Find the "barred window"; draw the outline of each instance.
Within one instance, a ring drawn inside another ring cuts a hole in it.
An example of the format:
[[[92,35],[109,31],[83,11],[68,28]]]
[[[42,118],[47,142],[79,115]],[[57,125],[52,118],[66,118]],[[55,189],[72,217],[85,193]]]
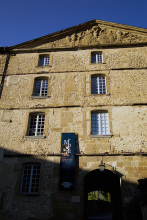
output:
[[[92,75],[91,78],[91,94],[106,94],[106,77],[104,76],[96,75]]]
[[[47,55],[40,55],[39,58],[39,66],[49,66],[49,56]]]
[[[44,132],[44,129],[45,117],[44,113],[34,113],[30,114],[29,120],[28,135],[29,136],[43,136]]]
[[[39,186],[40,172],[40,164],[34,163],[33,164],[27,163],[29,164],[24,164],[23,166],[22,177],[20,191],[23,194],[37,194],[39,190]]]
[[[109,134],[109,123],[108,116],[108,112],[92,112],[91,114],[92,130],[92,134],[95,135],[102,134],[106,135],[104,134]]]
[[[38,78],[40,79],[35,79],[34,88],[33,96],[47,96],[48,84],[48,79],[42,79]]]
[[[103,61],[103,56],[101,52],[92,52],[91,55],[91,63],[102,63]]]

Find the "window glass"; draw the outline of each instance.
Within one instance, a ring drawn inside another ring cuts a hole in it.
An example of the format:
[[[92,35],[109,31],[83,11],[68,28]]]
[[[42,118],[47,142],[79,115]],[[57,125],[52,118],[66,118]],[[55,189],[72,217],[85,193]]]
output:
[[[20,192],[24,194],[34,194],[38,193],[39,187],[40,170],[40,164],[25,164],[23,167],[22,176],[21,187]]]
[[[109,128],[108,113],[106,112],[92,112],[91,115],[92,129],[92,133],[93,135],[102,134],[109,134]]]
[[[103,61],[103,57],[101,52],[92,52],[91,55],[91,63],[102,63]]]
[[[48,80],[46,79],[36,79],[35,82],[33,96],[47,96],[48,84]]]
[[[106,77],[104,76],[92,75],[91,78],[91,94],[106,94]]]
[[[43,136],[44,132],[44,131],[45,115],[42,113],[33,114],[35,113],[31,114],[30,113],[29,121],[28,136]]]
[[[43,55],[39,56],[39,66],[49,66],[49,56],[46,56]]]

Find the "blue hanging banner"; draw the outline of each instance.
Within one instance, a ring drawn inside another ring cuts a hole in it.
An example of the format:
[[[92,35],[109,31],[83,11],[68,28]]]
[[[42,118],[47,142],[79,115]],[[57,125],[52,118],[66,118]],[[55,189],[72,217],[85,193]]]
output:
[[[75,161],[75,133],[62,133],[61,144],[61,150],[60,167],[60,189],[73,189],[74,187],[74,179]]]

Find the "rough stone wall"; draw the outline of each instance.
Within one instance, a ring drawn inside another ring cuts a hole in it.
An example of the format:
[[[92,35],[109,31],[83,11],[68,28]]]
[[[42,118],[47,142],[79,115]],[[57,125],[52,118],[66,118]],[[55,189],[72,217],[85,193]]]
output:
[[[67,52],[61,52],[51,53],[52,59],[52,67],[38,67],[38,60],[39,54],[34,53],[24,54],[16,54],[16,56],[11,56],[9,63],[2,96],[0,103],[1,107],[6,108],[10,108],[14,107],[13,101],[15,100],[15,108],[29,108],[36,107],[39,105],[44,107],[49,106],[80,105],[89,105],[91,106],[96,104],[101,105],[113,105],[138,103],[142,103],[146,102],[147,89],[146,69],[143,67],[147,66],[146,62],[147,56],[145,48],[138,48],[106,49],[102,51],[105,55],[105,63],[101,64],[91,64],[90,62],[91,50],[86,50]],[[34,79],[39,76],[44,76],[48,77],[50,90],[49,98],[42,100],[35,100],[31,98],[33,91]],[[107,95],[100,96],[90,95],[91,91],[91,74],[107,74],[107,82],[109,89]]]
[[[60,218],[65,219],[81,219],[83,212],[84,195],[83,179],[86,174],[91,171],[98,168],[101,158],[98,156],[89,157],[85,156],[81,156],[79,159],[79,168],[76,172],[75,177],[76,180],[75,185],[76,186],[74,191],[59,191],[58,187],[59,177],[59,169],[60,157],[53,156],[47,157],[43,157],[28,158],[24,157],[18,158],[5,158],[1,165],[0,173],[3,177],[1,184],[4,190],[2,195],[3,199],[3,208],[1,214],[3,220],[11,219],[13,220],[18,219],[22,219],[24,220],[33,218],[45,220],[50,219],[55,219],[55,220]],[[128,204],[133,200],[135,196],[134,194],[137,188],[137,179],[146,176],[146,157],[134,156],[107,156],[103,159],[106,164],[106,168],[111,170],[112,167],[122,174],[122,178],[121,187],[123,191],[123,202]],[[40,181],[40,190],[38,196],[24,196],[19,194],[21,178],[22,166],[24,162],[38,162],[41,164]]]
[[[0,138],[1,142],[1,146],[9,150],[16,152],[28,154],[43,154],[56,153],[60,154],[61,133],[75,132],[78,136],[79,140],[79,152],[84,153],[103,153],[107,152],[110,153],[132,152],[132,153],[139,152],[147,152],[147,140],[145,127],[146,127],[147,116],[146,111],[146,107],[142,106],[141,107],[135,106],[134,107],[130,106],[116,106],[111,107],[98,107],[94,109],[102,110],[108,110],[109,116],[109,121],[110,133],[113,137],[99,137],[91,136],[91,112],[93,108],[88,107],[86,108],[62,108],[58,109],[54,108],[48,109],[35,109],[35,112],[45,112],[45,130],[44,128],[45,138],[43,139],[32,139],[31,137],[27,137],[27,130],[29,115],[30,112],[34,112],[34,109],[24,110],[18,110],[8,111],[6,110],[0,111],[1,124],[2,128]],[[6,117],[8,121],[3,119]]]
[[[4,55],[0,54],[0,77],[2,75],[4,70],[6,59],[6,55]]]
[[[62,219],[82,219],[84,198],[83,193],[83,179],[86,174],[96,168],[97,170],[103,155],[103,160],[107,169],[119,172],[122,176],[122,195],[123,205],[131,203],[138,184],[136,180],[147,176],[147,165],[146,161],[147,145],[146,128],[147,114],[146,104],[147,86],[146,69],[147,59],[146,48],[142,47],[132,48],[120,48],[102,49],[105,59],[103,64],[90,64],[91,51],[97,50],[58,51],[49,53],[52,58],[52,65],[48,67],[38,67],[38,61],[39,53],[22,53],[10,57],[9,63],[2,94],[0,101],[0,140],[0,174],[2,181],[0,188],[1,214],[3,220],[14,219],[30,220],[31,218],[44,220],[51,219],[59,219],[62,215]],[[78,144],[76,144],[76,159],[75,190],[71,192],[63,192],[58,190],[59,178],[59,170],[61,143],[61,132],[75,132],[78,136]],[[38,197],[24,196],[19,194],[22,168],[24,162],[41,162],[40,193]],[[91,135],[91,110],[108,110],[110,135],[105,137],[96,137]],[[38,139],[27,137],[27,131],[29,115],[32,112],[45,112],[45,126],[43,139]],[[44,99],[37,99],[32,97],[33,91],[34,79],[39,76],[44,76],[48,77],[49,85],[49,90],[48,97]],[[91,95],[91,74],[105,74],[107,83],[107,94],[103,95]],[[1,70],[3,70],[5,58],[1,55]],[[21,155],[26,153],[26,158]],[[30,153],[34,156],[29,157]]]
[[[102,71],[86,72],[82,73],[78,72],[70,73],[51,73],[49,74],[45,73],[39,74],[39,76],[44,76],[48,77],[49,83],[50,95],[45,99],[35,99],[32,97],[33,93],[33,89],[34,81],[38,74],[16,75],[5,76],[5,82],[1,100],[0,99],[0,103],[2,108],[33,108],[42,107],[71,106],[78,105],[83,106],[108,105],[126,105],[139,104],[146,103],[147,87],[147,77],[145,69],[137,70],[118,70]],[[107,95],[91,95],[91,74],[104,74],[107,73],[107,81],[109,89]],[[15,99],[15,105],[13,104]],[[16,93],[16,89],[17,91],[17,96]]]
[[[0,53],[0,88],[1,90],[2,82],[2,76],[4,72],[5,65],[6,59],[6,55],[1,55]]]
[[[101,49],[103,50],[98,49],[70,51],[61,51],[45,53],[43,54],[48,54],[53,57],[52,58],[52,66],[46,67],[39,67],[38,64],[39,53],[32,53],[16,54],[15,56],[11,56],[7,73],[8,75],[10,74],[14,75],[15,74],[22,74],[27,73],[25,74],[36,73],[45,73],[71,71],[91,71],[111,69],[126,68],[139,68],[146,67],[147,65],[147,53],[146,48],[139,47],[137,48],[121,48]],[[94,51],[102,51],[105,56],[106,62],[103,64],[91,64],[91,52]],[[26,65],[27,62],[27,67]]]

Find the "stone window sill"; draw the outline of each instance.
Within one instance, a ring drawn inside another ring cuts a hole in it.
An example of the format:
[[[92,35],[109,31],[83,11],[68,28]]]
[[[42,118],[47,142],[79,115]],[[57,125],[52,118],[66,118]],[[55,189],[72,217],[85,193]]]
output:
[[[90,63],[91,65],[95,65],[106,64],[106,62],[101,62],[103,63]]]
[[[110,93],[105,93],[101,94],[90,94],[90,96],[105,96],[103,95],[107,96],[110,96]]]
[[[46,136],[24,136],[24,139],[42,139],[46,138]]]
[[[52,97],[50,96],[32,96],[29,98],[34,99],[46,99]]]
[[[36,67],[41,69],[44,68],[48,68],[53,66],[49,64],[50,65],[44,66],[36,66]]]
[[[91,138],[110,138],[114,135],[107,134],[105,135],[90,135]]]
[[[33,193],[35,194],[31,193],[20,193],[19,196],[25,196],[32,197],[36,197],[40,196],[40,193]]]

